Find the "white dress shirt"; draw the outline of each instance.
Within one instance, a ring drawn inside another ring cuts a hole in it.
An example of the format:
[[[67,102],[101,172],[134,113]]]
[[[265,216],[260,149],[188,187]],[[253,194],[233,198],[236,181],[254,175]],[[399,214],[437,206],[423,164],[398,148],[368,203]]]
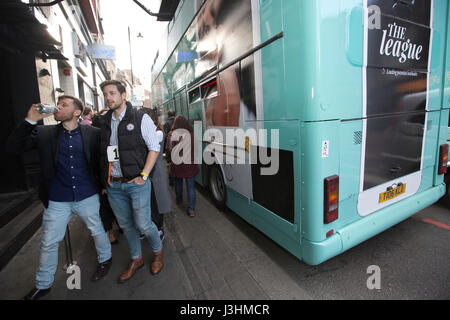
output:
[[[148,114],[144,114],[141,125],[141,133],[144,140],[149,151],[160,152],[160,146],[158,137],[156,131],[156,126]],[[122,120],[126,113],[127,109],[123,109],[125,110],[120,114],[118,121],[115,117],[114,112],[112,116],[110,144],[112,146],[118,145],[118,128],[119,124]],[[111,176],[116,178],[123,177],[120,165],[120,161],[116,162],[112,162],[111,171]]]

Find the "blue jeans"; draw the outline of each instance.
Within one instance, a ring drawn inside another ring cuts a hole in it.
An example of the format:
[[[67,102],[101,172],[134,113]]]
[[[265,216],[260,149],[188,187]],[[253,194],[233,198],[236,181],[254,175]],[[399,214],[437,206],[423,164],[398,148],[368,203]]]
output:
[[[190,177],[192,178],[185,178],[188,198],[188,212],[194,212],[195,210],[196,199],[195,182],[195,177]],[[175,178],[175,187],[176,199],[177,203],[182,203],[183,199],[183,178]]]
[[[64,237],[67,226],[74,212],[83,220],[90,232],[93,238],[98,256],[98,263],[105,262],[111,258],[111,246],[107,235],[102,224],[99,213],[99,197],[97,194],[79,202],[56,202],[50,201],[48,209],[45,210],[43,217],[42,231],[40,251],[40,261],[38,270],[36,276],[36,289],[46,289],[51,287],[54,281],[54,275],[56,271],[58,262],[58,249],[59,243]]]
[[[160,239],[158,229],[151,219],[151,205],[150,201],[151,191],[151,182],[147,181],[144,185],[140,186],[133,183],[130,184],[126,183],[112,182],[113,186],[107,188],[108,199],[119,224],[123,231],[128,243],[132,259],[136,259],[142,256],[142,252],[140,238],[140,234],[144,234],[147,238],[153,251],[158,253],[162,248],[162,243]]]

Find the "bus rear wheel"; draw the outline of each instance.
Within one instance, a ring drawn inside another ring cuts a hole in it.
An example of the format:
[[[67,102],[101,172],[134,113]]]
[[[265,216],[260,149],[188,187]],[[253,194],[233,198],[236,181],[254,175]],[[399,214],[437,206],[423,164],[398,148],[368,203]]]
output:
[[[222,172],[219,166],[215,165],[210,168],[209,173],[209,187],[211,195],[213,199],[214,204],[220,209],[224,209],[226,206],[226,186]]]

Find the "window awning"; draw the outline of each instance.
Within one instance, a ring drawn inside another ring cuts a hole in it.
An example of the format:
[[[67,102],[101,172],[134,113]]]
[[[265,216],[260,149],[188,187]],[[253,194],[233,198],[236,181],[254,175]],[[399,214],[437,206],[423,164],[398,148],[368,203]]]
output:
[[[11,54],[17,54],[30,53],[45,60],[47,59],[68,60],[57,47],[62,45],[52,37],[47,30],[47,26],[39,22],[33,15],[27,5],[17,0],[2,0],[0,3],[0,50],[9,52]]]

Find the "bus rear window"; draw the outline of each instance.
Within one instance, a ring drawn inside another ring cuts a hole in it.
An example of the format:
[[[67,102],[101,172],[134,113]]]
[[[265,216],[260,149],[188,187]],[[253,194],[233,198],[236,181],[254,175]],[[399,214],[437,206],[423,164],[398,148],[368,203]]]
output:
[[[200,89],[198,88],[195,89],[189,92],[189,104],[191,104],[197,102],[200,98]]]
[[[202,99],[209,99],[217,96],[217,79],[215,78],[205,83],[201,86],[201,95]]]

